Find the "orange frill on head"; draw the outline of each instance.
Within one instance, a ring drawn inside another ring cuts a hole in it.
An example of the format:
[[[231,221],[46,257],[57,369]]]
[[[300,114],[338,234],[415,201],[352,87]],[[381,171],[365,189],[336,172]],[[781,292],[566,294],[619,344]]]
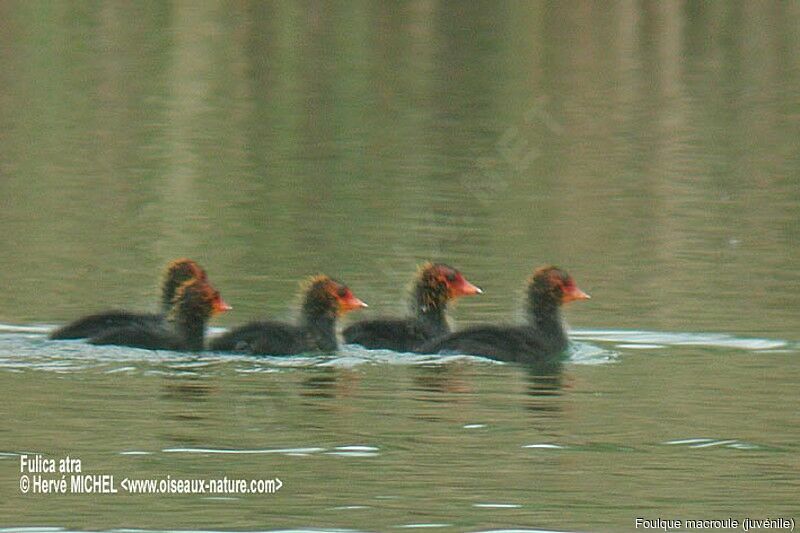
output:
[[[168,264],[165,270],[165,276],[179,276],[179,275],[185,279],[198,279],[205,280],[207,279],[207,275],[205,271],[198,263],[191,259],[187,258],[180,258],[172,261]]]
[[[321,290],[336,302],[336,314],[340,315],[353,310],[368,307],[366,303],[356,297],[346,285],[324,274],[319,274],[310,277],[301,284],[303,299],[305,300],[314,293]]]
[[[546,265],[535,269],[528,281],[529,287],[537,283],[544,283],[548,288],[560,290],[561,296],[560,304],[564,304],[573,301],[590,299],[589,295],[577,287],[572,276],[558,267],[553,265]]]

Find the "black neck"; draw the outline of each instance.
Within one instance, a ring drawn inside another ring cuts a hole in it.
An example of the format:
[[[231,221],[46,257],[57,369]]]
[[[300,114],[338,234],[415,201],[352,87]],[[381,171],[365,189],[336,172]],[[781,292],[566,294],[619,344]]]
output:
[[[176,331],[186,344],[187,349],[193,351],[201,351],[204,346],[204,336],[206,324],[205,320],[199,317],[191,316],[179,316],[173,319],[173,323]]]
[[[163,314],[167,314],[173,306],[176,292],[180,284],[176,279],[174,275],[168,274],[164,279],[162,284],[161,299],[161,308]]]
[[[567,338],[560,310],[560,305],[554,301],[550,295],[538,295],[532,292],[529,296],[527,314],[527,318],[530,326],[534,328],[542,340],[555,351],[559,351],[565,349],[567,345]]]
[[[416,300],[414,305],[413,312],[417,322],[419,324],[436,335],[442,335],[449,332],[449,327],[446,316],[446,304],[437,305],[425,304]]]
[[[338,348],[338,343],[335,330],[336,324],[336,315],[332,312],[322,312],[311,314],[304,314],[302,322],[302,326],[311,348],[319,351],[328,352],[335,352]]]
[[[418,323],[436,335],[442,335],[449,332],[449,326],[446,319],[447,301],[447,294],[437,292],[428,286],[421,284],[416,286],[412,306],[412,312]]]
[[[170,310],[173,304],[172,301],[174,294],[174,288],[169,288],[165,285],[162,292],[161,305],[161,314],[167,314]]]

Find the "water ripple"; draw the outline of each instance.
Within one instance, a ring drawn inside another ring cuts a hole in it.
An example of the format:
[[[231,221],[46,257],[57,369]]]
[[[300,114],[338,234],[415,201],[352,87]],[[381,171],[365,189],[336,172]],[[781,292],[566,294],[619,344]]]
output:
[[[725,334],[711,333],[681,333],[628,330],[577,330],[571,332],[571,337],[575,339],[618,343],[618,347],[630,347],[634,346],[651,348],[667,346],[703,346],[719,348],[735,348],[744,350],[759,351],[780,349],[789,347],[790,343],[784,340],[753,338],[740,338]]]
[[[688,438],[663,442],[664,445],[689,447],[687,448],[698,449],[717,447],[722,447],[743,450],[763,450],[766,448],[756,444],[740,441],[736,439],[722,439],[700,438]]]
[[[521,508],[522,506],[518,504],[498,503],[477,503],[472,506],[478,508],[495,509],[512,509]]]
[[[398,525],[393,527],[400,529],[419,529],[438,528],[451,527],[453,524],[439,523],[420,523],[416,524],[412,524]]]
[[[306,455],[314,453],[324,452],[326,448],[314,447],[302,447],[300,448],[259,449],[226,449],[204,448],[169,448],[160,450],[165,453],[186,453],[209,454],[279,454]]]
[[[58,373],[76,373],[89,370],[97,370],[108,374],[141,372],[147,375],[171,376],[204,375],[229,369],[242,374],[272,373],[292,369],[319,367],[352,368],[367,365],[439,366],[462,362],[485,365],[505,364],[484,358],[464,355],[427,355],[395,352],[388,350],[368,350],[356,345],[344,345],[338,354],[255,357],[247,355],[207,352],[196,354],[146,350],[116,346],[94,346],[80,340],[52,341],[45,336],[53,327],[44,325],[21,326],[0,324],[0,371],[17,372],[36,370]],[[589,329],[572,331],[568,362],[573,364],[592,365],[612,363],[621,356],[620,350],[655,350],[666,354],[665,348],[677,346],[704,346],[714,348],[737,349],[765,354],[797,351],[798,345],[784,340],[734,337],[730,335],[709,333],[683,333]],[[613,343],[613,348],[603,347],[607,343]],[[141,362],[150,366],[142,368]]]

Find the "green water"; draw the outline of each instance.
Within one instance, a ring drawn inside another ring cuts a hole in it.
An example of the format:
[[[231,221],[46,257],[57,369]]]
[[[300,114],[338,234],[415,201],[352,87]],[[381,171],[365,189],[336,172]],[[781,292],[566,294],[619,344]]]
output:
[[[571,531],[633,531],[636,517],[675,519],[800,518],[799,446],[800,238],[800,3],[782,2],[50,2],[0,1],[0,481],[0,527],[256,530],[299,529],[483,531],[523,528]],[[404,312],[407,284],[419,262],[440,259],[457,267],[486,293],[462,300],[452,313],[457,325],[517,320],[524,281],[534,266],[556,262],[593,298],[565,309],[574,339],[569,362],[555,376],[466,357],[419,357],[345,347],[339,355],[269,359],[153,352],[45,340],[48,326],[109,307],[155,309],[159,271],[180,255],[198,259],[234,310],[213,321],[226,328],[259,316],[291,317],[299,279],[320,272],[335,275],[371,306],[360,317]],[[133,478],[279,478],[284,484],[274,495],[23,494],[19,487],[19,453],[80,457],[86,473]]]

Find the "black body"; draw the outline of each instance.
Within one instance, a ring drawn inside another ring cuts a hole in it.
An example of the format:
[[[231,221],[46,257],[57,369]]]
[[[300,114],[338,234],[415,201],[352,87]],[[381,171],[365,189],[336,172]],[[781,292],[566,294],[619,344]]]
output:
[[[106,330],[95,336],[90,337],[88,342],[97,345],[116,345],[155,350],[198,351],[203,347],[191,346],[178,334],[169,328],[165,320],[163,323],[145,324],[131,324],[113,329]]]
[[[78,339],[98,336],[106,332],[124,327],[138,328],[142,327],[149,328],[156,327],[164,323],[165,318],[164,314],[150,313],[139,313],[121,310],[112,310],[83,317],[52,332],[50,338],[55,340]]]
[[[509,362],[532,363],[557,357],[566,350],[568,343],[562,327],[551,329],[540,329],[530,326],[506,326],[484,325],[469,328],[450,334],[427,343],[417,350],[421,353],[440,353],[445,352],[481,356],[497,360]]]
[[[290,355],[315,351],[334,352],[337,348],[335,337],[323,344],[315,344],[307,334],[306,329],[300,326],[277,321],[260,321],[250,323],[230,331],[212,340],[210,346],[211,350],[240,352],[257,355]]]
[[[442,313],[441,320],[437,321],[428,320],[429,317],[421,317],[401,319],[375,319],[358,322],[346,328],[343,332],[343,337],[347,343],[358,344],[368,349],[386,349],[401,352],[412,352],[428,341],[449,333],[450,329]]]

